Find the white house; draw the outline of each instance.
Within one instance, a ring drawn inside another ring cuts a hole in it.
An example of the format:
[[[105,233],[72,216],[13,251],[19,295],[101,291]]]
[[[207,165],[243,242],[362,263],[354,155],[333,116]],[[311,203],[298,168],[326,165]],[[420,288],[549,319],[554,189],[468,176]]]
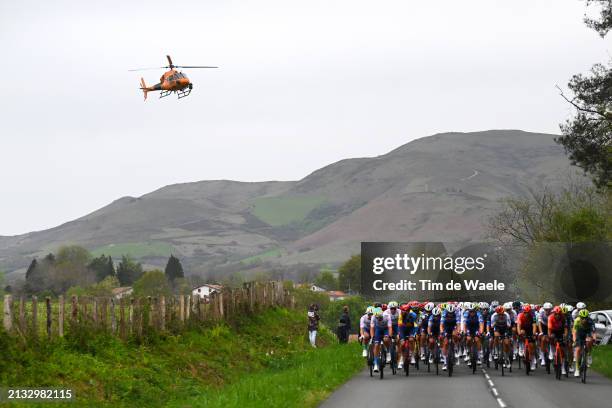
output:
[[[124,297],[131,296],[133,293],[133,288],[131,287],[120,287],[112,289],[112,294],[116,299],[120,299]]]
[[[325,289],[320,287],[314,284],[313,283],[310,287],[310,290],[316,292],[324,292],[327,290]]]
[[[212,293],[219,292],[222,290],[222,286],[213,284],[205,284],[200,286],[199,286],[192,289],[192,297],[196,297],[197,296],[201,298],[209,297]]]

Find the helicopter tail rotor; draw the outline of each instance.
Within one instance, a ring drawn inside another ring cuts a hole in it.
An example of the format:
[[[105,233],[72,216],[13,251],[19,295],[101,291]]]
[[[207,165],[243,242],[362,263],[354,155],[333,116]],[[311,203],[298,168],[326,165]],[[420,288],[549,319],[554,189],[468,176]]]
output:
[[[144,95],[144,99],[146,102],[148,90],[146,86],[145,82],[143,78],[141,78],[140,85],[141,83],[141,88],[139,89],[143,90]]]
[[[167,60],[168,58],[169,66],[167,66],[171,69],[175,68],[174,67],[171,57],[168,54],[167,56]]]

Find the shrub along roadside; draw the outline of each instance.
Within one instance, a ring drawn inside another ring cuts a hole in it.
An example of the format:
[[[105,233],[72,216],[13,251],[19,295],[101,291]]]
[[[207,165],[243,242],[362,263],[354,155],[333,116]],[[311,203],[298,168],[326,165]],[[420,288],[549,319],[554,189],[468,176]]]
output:
[[[147,337],[143,344],[125,343],[111,336],[89,332],[50,341],[43,339],[24,347],[18,339],[8,336],[0,330],[0,347],[2,354],[0,361],[0,387],[62,387],[74,389],[78,406],[165,406],[175,401],[196,401],[203,396],[223,394],[223,390],[250,378],[254,381],[273,381],[274,375],[284,378],[283,372],[303,375],[301,366],[319,361],[316,356],[334,355],[334,337],[323,328],[318,339],[319,345],[332,347],[329,352],[325,346],[313,351],[307,341],[305,313],[280,309],[273,309],[254,316],[243,316],[231,322],[188,331],[180,335],[159,335]],[[329,386],[316,382],[303,385],[313,387],[319,394],[307,397],[319,401],[332,384],[337,384],[346,374],[335,377],[335,370],[344,369],[345,360],[322,359],[318,370],[330,370]],[[286,382],[286,387],[301,386],[299,382]],[[287,388],[289,394],[303,391]],[[67,402],[64,406],[75,406]]]

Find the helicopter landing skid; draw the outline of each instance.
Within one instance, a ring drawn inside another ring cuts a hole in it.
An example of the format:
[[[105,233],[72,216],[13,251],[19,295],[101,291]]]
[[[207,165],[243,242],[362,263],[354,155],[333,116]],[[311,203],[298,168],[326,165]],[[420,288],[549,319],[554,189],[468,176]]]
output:
[[[183,98],[189,95],[191,91],[191,89],[189,88],[185,88],[184,90],[176,91],[178,98],[179,99]]]
[[[172,93],[172,91],[166,90],[162,90],[160,93],[160,98],[162,98],[168,96]]]

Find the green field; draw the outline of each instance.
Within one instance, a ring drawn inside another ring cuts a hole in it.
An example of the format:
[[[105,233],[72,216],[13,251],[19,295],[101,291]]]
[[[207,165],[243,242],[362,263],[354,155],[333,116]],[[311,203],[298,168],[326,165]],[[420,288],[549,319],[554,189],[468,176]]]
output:
[[[259,254],[242,259],[242,260],[239,261],[244,264],[249,264],[255,262],[259,260],[265,260],[266,258],[277,257],[281,255],[282,253],[280,248],[274,248]]]
[[[261,220],[272,226],[280,226],[287,225],[294,222],[299,222],[303,220],[309,212],[321,205],[326,200],[322,197],[262,197],[254,200],[253,214]]]
[[[128,255],[128,254],[134,258],[140,258],[150,256],[169,257],[174,250],[173,246],[167,243],[155,241],[153,242],[138,242],[111,244],[91,250],[92,256],[98,256],[103,254],[115,258],[119,258],[123,255]]]

